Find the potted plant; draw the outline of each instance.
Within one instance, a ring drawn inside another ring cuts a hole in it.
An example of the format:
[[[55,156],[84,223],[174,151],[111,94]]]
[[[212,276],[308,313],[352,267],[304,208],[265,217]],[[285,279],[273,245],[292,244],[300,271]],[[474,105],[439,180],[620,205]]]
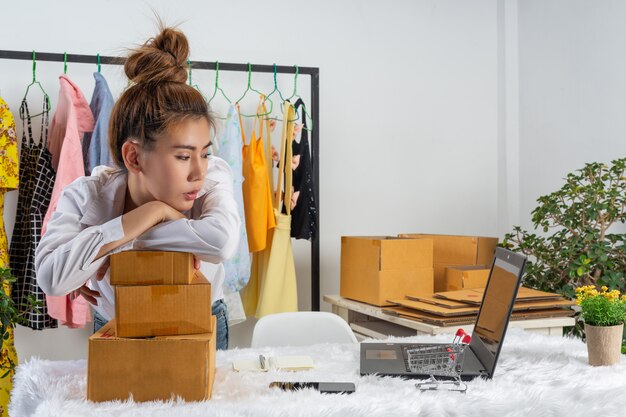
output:
[[[612,365],[620,362],[621,345],[624,323],[626,316],[626,295],[621,295],[619,290],[610,290],[604,285],[599,292],[594,286],[583,286],[576,288],[577,298],[576,302],[581,308],[581,317],[584,321],[584,325],[588,352],[588,359],[590,364],[595,366]]]
[[[606,286],[609,290],[626,290],[626,234],[616,232],[615,226],[626,221],[626,158],[614,160],[611,164],[590,163],[566,176],[564,185],[557,191],[537,199],[539,206],[532,211],[532,222],[536,232],[529,232],[517,226],[505,236],[502,246],[526,254],[529,258],[523,280],[524,285],[541,290],[557,292],[573,300],[576,295],[575,288],[581,286]],[[582,322],[578,320],[572,331],[574,335],[583,336]]]
[[[32,311],[38,311],[37,309],[42,303],[36,301],[31,295],[28,299],[28,306],[27,310],[21,313],[18,311],[9,293],[6,289],[11,287],[16,279],[12,276],[10,268],[0,267],[0,352],[3,349],[5,340],[9,338],[9,329],[14,328],[16,324],[28,324],[25,315]],[[0,378],[4,378],[11,374],[15,368],[16,365],[8,355],[0,365]]]

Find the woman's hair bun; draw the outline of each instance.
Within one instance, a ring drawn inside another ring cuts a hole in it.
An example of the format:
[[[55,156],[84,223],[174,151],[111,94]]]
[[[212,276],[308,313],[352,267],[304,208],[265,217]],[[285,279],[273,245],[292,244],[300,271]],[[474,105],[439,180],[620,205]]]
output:
[[[145,83],[172,82],[186,83],[187,78],[187,61],[189,54],[189,44],[185,35],[179,30],[172,28],[162,28],[157,36],[151,38],[141,46],[131,52],[126,61],[124,67],[126,75],[135,84]]]

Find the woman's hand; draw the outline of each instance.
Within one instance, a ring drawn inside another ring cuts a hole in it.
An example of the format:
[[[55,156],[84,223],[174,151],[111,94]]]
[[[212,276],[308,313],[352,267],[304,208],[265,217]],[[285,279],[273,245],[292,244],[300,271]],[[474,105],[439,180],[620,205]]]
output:
[[[157,203],[157,209],[159,210],[160,214],[159,218],[161,222],[182,219],[187,218],[183,214],[166,203],[160,201],[156,201],[152,203]]]
[[[70,300],[74,300],[81,295],[85,298],[85,300],[94,305],[98,305],[97,299],[101,296],[99,292],[88,288],[86,283],[81,287],[70,294]],[[110,264],[109,258],[107,258],[96,272],[96,277],[99,282],[105,277],[106,273],[109,268]]]

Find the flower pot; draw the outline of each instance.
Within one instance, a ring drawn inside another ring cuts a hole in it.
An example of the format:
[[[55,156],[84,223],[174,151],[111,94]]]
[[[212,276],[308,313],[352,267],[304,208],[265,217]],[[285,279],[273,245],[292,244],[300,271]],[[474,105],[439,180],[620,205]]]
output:
[[[590,365],[597,366],[613,365],[620,362],[621,354],[621,347],[624,324],[613,326],[593,326],[585,323],[586,342],[588,351],[588,360]]]

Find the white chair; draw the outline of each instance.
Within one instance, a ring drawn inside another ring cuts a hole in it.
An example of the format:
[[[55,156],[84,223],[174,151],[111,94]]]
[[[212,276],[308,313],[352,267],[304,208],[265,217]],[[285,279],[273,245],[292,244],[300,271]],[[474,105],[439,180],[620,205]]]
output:
[[[337,315],[325,312],[289,312],[269,315],[262,318],[255,324],[251,343],[251,347],[301,346],[306,346],[321,343],[358,343],[356,338],[348,324]]]

